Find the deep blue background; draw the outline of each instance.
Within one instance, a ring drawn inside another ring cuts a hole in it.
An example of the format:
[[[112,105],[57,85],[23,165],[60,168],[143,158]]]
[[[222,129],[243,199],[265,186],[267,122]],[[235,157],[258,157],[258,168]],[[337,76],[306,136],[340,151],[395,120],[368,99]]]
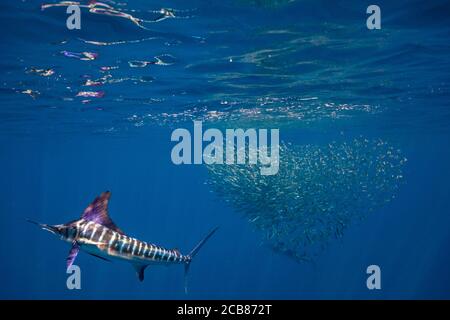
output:
[[[2,26],[0,116],[0,298],[126,298],[450,298],[450,286],[448,246],[450,242],[449,170],[449,4],[444,1],[421,2],[417,1],[378,2],[382,9],[382,30],[372,32],[365,28],[365,9],[369,3],[362,1],[317,2],[309,1],[280,5],[259,6],[243,1],[200,2],[172,1],[170,6],[181,9],[196,8],[195,18],[167,20],[150,25],[152,32],[137,28],[131,22],[83,13],[83,29],[77,34],[64,28],[64,10],[40,11],[38,1],[6,1],[0,5]],[[191,127],[189,120],[196,116],[205,118],[202,106],[226,113],[220,126],[242,120],[219,102],[226,99],[240,102],[239,107],[253,108],[257,99],[264,96],[279,97],[316,97],[315,104],[347,104],[355,108],[334,118],[326,111],[314,109],[308,122],[298,118],[256,119],[255,126],[280,128],[282,140],[297,143],[325,143],[338,137],[351,138],[357,136],[380,138],[399,148],[408,159],[405,169],[405,180],[396,199],[364,220],[350,226],[341,240],[331,243],[328,249],[312,263],[299,264],[261,244],[260,234],[206,187],[207,171],[203,166],[174,166],[170,159],[170,134],[174,127]],[[132,236],[187,253],[214,225],[221,227],[192,263],[189,296],[183,292],[183,267],[148,267],[145,281],[140,283],[131,267],[123,263],[108,263],[81,253],[76,262],[82,269],[82,291],[66,290],[65,260],[69,246],[24,221],[28,218],[48,223],[62,223],[77,218],[94,197],[105,190],[111,190],[110,214],[119,227]],[[99,65],[120,65],[115,76],[153,76],[155,81],[143,85],[126,82],[102,86],[106,97],[85,105],[74,97],[78,90],[84,90],[82,74],[100,77]],[[135,69],[127,68],[127,61],[150,59],[163,53],[176,57],[174,65]],[[155,34],[163,40],[119,46],[92,47],[78,41],[77,37],[100,41],[111,41],[141,39]],[[380,265],[382,272],[382,291],[369,291],[366,287],[366,267],[371,264]],[[62,50],[100,52],[99,60],[91,62],[69,59],[57,53]],[[24,73],[30,66],[55,68],[56,76],[45,78]],[[263,53],[260,60],[244,59],[243,54],[276,48],[274,60]],[[129,0],[129,7],[159,9],[161,3]],[[176,114],[186,111],[186,121],[179,122],[160,113]],[[42,92],[35,100],[19,92],[29,88]],[[275,39],[264,31],[271,30],[288,30]],[[360,112],[357,105],[371,105],[373,112]],[[311,68],[296,63],[310,61]],[[54,44],[67,38],[67,44]],[[149,103],[149,99],[161,99],[156,103]]]

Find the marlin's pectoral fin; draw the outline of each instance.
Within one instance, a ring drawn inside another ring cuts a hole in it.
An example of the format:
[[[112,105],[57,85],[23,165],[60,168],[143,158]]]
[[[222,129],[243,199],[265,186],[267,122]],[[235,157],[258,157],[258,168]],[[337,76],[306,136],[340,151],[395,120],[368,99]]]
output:
[[[148,265],[138,264],[134,263],[132,264],[134,268],[135,269],[139,279],[142,282],[144,279],[144,271]]]
[[[77,242],[75,240],[72,244],[72,247],[66,260],[67,265],[67,269],[69,269],[73,264],[76,258],[80,248]]]

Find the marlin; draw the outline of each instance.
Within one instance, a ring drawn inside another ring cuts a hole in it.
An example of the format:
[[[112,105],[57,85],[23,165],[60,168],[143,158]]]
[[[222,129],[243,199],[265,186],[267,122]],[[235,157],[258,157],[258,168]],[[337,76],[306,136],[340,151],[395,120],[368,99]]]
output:
[[[53,225],[44,224],[29,220],[28,221],[39,226],[43,229],[59,236],[64,241],[71,243],[71,247],[66,262],[68,269],[72,266],[80,250],[84,251],[91,255],[107,261],[116,260],[125,261],[131,263],[135,270],[140,281],[144,281],[144,271],[150,265],[158,265],[183,264],[185,269],[185,290],[187,293],[187,278],[191,262],[201,248],[217,229],[217,227],[210,231],[204,239],[199,242],[189,254],[185,255],[181,254],[178,249],[168,249],[127,236],[112,220],[109,216],[108,211],[108,205],[111,193],[107,191],[98,196],[84,211],[80,219],[65,224]]]

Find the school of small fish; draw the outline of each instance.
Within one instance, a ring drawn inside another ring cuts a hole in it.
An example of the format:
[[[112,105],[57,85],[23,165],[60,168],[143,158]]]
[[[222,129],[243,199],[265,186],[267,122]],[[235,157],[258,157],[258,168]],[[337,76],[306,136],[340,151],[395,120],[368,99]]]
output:
[[[334,142],[325,146],[280,144],[280,166],[278,174],[271,176],[260,175],[259,165],[207,165],[209,176],[207,183],[221,199],[225,200],[233,209],[241,213],[263,236],[263,241],[275,250],[298,261],[311,261],[326,247],[330,240],[342,237],[346,228],[353,222],[362,218],[394,199],[403,180],[403,169],[406,159],[399,150],[380,140],[372,140],[357,138],[350,142]]]

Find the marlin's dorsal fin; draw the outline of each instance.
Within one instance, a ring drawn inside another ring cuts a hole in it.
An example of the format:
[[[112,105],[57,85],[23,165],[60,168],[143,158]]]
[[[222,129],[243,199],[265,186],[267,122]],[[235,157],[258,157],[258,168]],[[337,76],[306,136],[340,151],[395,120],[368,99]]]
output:
[[[119,233],[123,234],[123,231],[115,225],[115,224],[111,219],[108,214],[108,204],[111,194],[108,190],[96,198],[94,200],[91,204],[87,207],[82,215],[82,219],[95,222],[100,224]]]

